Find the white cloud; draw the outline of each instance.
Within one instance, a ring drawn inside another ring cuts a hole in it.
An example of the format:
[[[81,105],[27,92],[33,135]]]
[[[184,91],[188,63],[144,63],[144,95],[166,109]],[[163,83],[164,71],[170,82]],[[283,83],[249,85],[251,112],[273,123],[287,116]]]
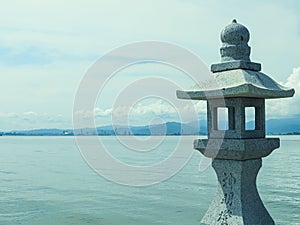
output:
[[[52,63],[48,65],[38,66],[29,65],[12,67],[6,66],[0,66],[0,100],[2,104],[1,111],[22,113],[31,111],[48,113],[53,114],[71,115],[73,104],[73,100],[80,80],[89,64],[88,62],[82,61],[75,64],[72,62],[60,62]]]
[[[26,116],[37,116],[37,113],[36,112],[28,111],[29,112],[24,112],[23,115]]]
[[[267,104],[266,108],[267,112],[267,118],[274,118],[295,117],[299,117],[300,115],[300,67],[296,68],[294,68],[292,73],[288,78],[286,82],[282,83],[283,85],[287,87],[294,88],[295,90],[295,95],[291,98],[287,98],[272,100],[267,100]]]
[[[48,128],[59,128],[64,129],[71,128],[71,122],[69,118],[58,114],[39,113],[31,111],[27,111],[29,112],[20,112],[22,113],[14,112],[0,112],[0,131],[23,130],[31,129]]]
[[[94,113],[95,117],[103,117],[111,115],[112,109],[108,109],[104,110],[100,108],[95,108]]]
[[[94,113],[96,120],[96,125],[107,125],[112,123],[115,124],[120,125],[129,123],[133,125],[145,125],[154,121],[164,122],[173,121],[189,122],[198,119],[199,116],[201,120],[206,118],[206,101],[199,101],[192,103],[191,101],[178,105],[174,105],[165,101],[161,100],[153,100],[151,101],[141,102],[133,106],[122,105],[107,109],[95,108]],[[84,120],[84,118],[89,118],[92,116],[91,112],[78,112],[79,116]]]
[[[220,46],[219,33],[224,26],[229,23],[233,15],[242,23],[249,27],[251,33],[252,53],[253,59],[264,62],[264,69],[274,77],[278,78],[279,74],[285,74],[296,63],[299,56],[299,15],[296,9],[298,4],[292,5],[287,1],[255,1],[251,3],[255,6],[255,15],[246,7],[248,3],[232,0],[229,8],[226,1],[140,1],[136,0],[122,1],[91,0],[87,2],[82,0],[74,1],[60,1],[56,0],[40,1],[33,0],[23,1],[11,0],[2,4],[0,11],[2,19],[0,23],[1,30],[0,47],[10,48],[12,52],[29,51],[31,47],[55,60],[64,60],[69,57],[82,58],[101,55],[111,49],[129,42],[143,40],[162,40],[176,43],[185,46],[198,54],[207,62],[211,63],[216,62],[219,58],[218,50]],[[277,54],[268,54],[275,49]],[[276,14],[276,17],[270,17],[269,14]],[[278,33],[278,26],[282,28]]]
[[[73,102],[77,87],[88,66],[99,57],[111,49],[133,41],[148,40],[160,40],[178,44],[193,51],[209,64],[219,61],[219,49],[221,44],[219,38],[220,31],[235,17],[250,29],[252,58],[257,61],[262,63],[264,71],[276,80],[285,80],[290,69],[298,65],[300,51],[298,2],[292,4],[288,1],[255,1],[251,3],[255,8],[255,15],[246,6],[250,3],[234,0],[230,0],[230,8],[227,2],[218,0],[208,1],[141,1],[137,0],[119,1],[92,0],[88,1],[31,0],[23,1],[12,0],[3,2],[0,9],[1,18],[0,25],[0,75],[0,93],[1,111],[12,112],[9,118],[24,117],[23,112],[38,112],[38,114],[61,115],[71,121]],[[300,113],[295,99],[300,99],[296,92],[294,99],[275,100],[270,105],[269,116],[283,116]],[[157,115],[170,119],[175,113],[171,106],[157,104],[150,107],[144,105],[132,109],[133,115]],[[124,86],[125,81],[129,80],[130,74],[122,74],[123,83],[118,80],[118,86],[114,85],[104,97],[105,101],[113,102],[113,94]],[[102,123],[106,124],[112,111],[111,104],[94,111],[97,117]],[[196,102],[196,109],[203,115],[206,111],[205,102]],[[114,110],[115,114],[122,118],[128,109],[119,107]],[[187,104],[181,111],[187,119],[193,108]],[[26,122],[19,121],[11,125],[10,130],[18,126],[32,126]],[[286,85],[296,87],[297,76]],[[44,127],[50,124],[35,120],[39,127]],[[178,75],[169,73],[166,77],[178,79]],[[185,82],[186,78],[181,77],[180,84]],[[159,67],[161,74],[167,72]],[[270,13],[278,16],[269,17]],[[140,72],[134,74],[140,77]],[[275,50],[276,54],[269,54]],[[284,106],[289,103],[289,107]]]
[[[196,45],[197,39],[201,36],[208,41],[210,40],[207,34],[197,31],[197,25],[200,23],[204,24],[209,13],[204,7],[197,7],[193,4],[189,4],[179,1],[139,1],[135,0],[125,1],[101,1],[97,0],[69,2],[64,2],[56,0],[46,1],[35,1],[31,0],[25,2],[15,1],[6,2],[5,6],[1,7],[0,12],[3,19],[0,22],[0,26],[4,28],[0,40],[1,43],[14,49],[22,49],[26,46],[35,46],[47,50],[55,50],[62,53],[82,56],[83,55],[98,54],[125,43],[133,41],[148,39],[154,39],[170,41],[178,41],[183,38],[187,41],[193,41]],[[176,29],[179,25],[181,32]],[[172,10],[170,10],[170,4],[172,4]]]
[[[142,103],[137,104],[137,106],[130,109],[130,113],[132,113],[134,117],[135,116],[140,116],[151,113],[152,114],[159,116],[161,116],[165,114],[172,114],[176,113],[176,109],[171,105],[165,103],[161,100],[160,100],[153,103],[145,105],[141,104]]]
[[[104,108],[96,107],[93,112],[78,112],[79,116],[84,120],[94,116],[96,120],[96,125],[107,125],[112,123],[120,125],[128,122],[132,125],[144,125],[149,124],[154,121],[160,122],[175,121],[188,122],[194,119],[191,115],[196,112],[199,119],[206,119],[206,101],[182,101],[183,104],[175,106],[161,99],[150,99],[139,102],[133,106],[123,105],[119,105],[113,108]],[[34,111],[14,112],[2,112],[0,114],[1,123],[0,124],[2,130],[29,129],[50,127],[65,128],[71,128],[71,122],[68,117],[61,114],[38,113]],[[288,77],[287,81],[282,83],[285,86],[295,88],[295,93],[294,97],[290,98],[271,100],[267,100],[267,119],[274,118],[280,118],[298,116],[300,115],[300,67],[293,69],[292,74]]]

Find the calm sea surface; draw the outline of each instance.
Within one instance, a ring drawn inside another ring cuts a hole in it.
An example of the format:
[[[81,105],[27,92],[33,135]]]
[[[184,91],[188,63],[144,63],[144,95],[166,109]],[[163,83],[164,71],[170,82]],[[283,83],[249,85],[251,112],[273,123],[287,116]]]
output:
[[[191,159],[181,171],[166,181],[148,187],[135,187],[120,185],[107,180],[96,173],[90,168],[81,156],[73,137],[11,137],[1,136],[0,141],[1,145],[0,154],[0,225],[24,224],[33,225],[85,225],[89,224],[108,225],[187,225],[199,224],[214,195],[216,187],[216,177],[211,166],[203,172],[199,172],[199,163],[201,159],[201,154],[195,151]],[[258,189],[266,207],[278,225],[300,225],[300,136],[281,136],[281,147],[273,152],[269,157],[263,159],[263,166],[258,177]],[[145,163],[154,163],[159,161],[173,150],[179,137],[167,137],[157,150],[140,153],[133,153],[117,142],[114,137],[102,137],[104,142],[113,149],[112,154],[129,163],[136,163],[136,154],[142,154]],[[194,137],[183,137],[182,141],[186,149],[191,149]]]

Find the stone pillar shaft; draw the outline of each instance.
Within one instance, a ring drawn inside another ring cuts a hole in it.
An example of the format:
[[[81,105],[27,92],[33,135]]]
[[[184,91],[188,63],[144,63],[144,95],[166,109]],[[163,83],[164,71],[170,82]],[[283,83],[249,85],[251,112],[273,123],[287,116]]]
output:
[[[214,159],[212,165],[216,172],[218,180],[218,188],[214,199],[205,215],[201,221],[201,225],[274,225],[275,223],[265,208],[258,193],[256,185],[256,178],[259,170],[262,164],[262,159],[256,159],[240,161],[234,160],[226,160]]]

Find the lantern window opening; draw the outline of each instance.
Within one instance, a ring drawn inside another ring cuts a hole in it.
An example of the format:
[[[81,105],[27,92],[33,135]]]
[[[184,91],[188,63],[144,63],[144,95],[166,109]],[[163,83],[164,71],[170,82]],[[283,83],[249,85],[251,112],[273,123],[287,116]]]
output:
[[[257,130],[259,127],[259,121],[258,114],[259,116],[258,110],[260,110],[256,107],[252,106],[250,107],[245,107],[245,130]]]
[[[216,112],[216,117],[217,117],[215,121],[216,121],[215,126],[215,130],[229,130],[229,111],[228,107],[217,107],[215,108]]]

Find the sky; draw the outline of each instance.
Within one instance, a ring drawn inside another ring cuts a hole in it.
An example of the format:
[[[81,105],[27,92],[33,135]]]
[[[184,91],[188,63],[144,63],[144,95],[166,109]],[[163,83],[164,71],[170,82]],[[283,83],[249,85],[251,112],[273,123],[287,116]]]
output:
[[[221,45],[220,38],[220,31],[235,18],[250,30],[251,61],[262,63],[262,71],[280,83],[295,88],[297,94],[291,99],[269,100],[267,106],[267,118],[300,117],[300,44],[300,2],[296,0],[237,1],[233,0],[226,1],[218,0],[207,1],[185,0],[161,1],[157,0],[145,1],[136,0],[118,1],[89,0],[85,1],[32,0],[22,1],[13,0],[2,2],[0,10],[1,19],[0,24],[0,130],[4,131],[22,129],[49,128],[71,128],[74,101],[79,85],[91,66],[102,56],[119,47],[135,42],[154,40],[175,44],[189,50],[198,56],[207,66],[220,61],[219,49]],[[129,120],[134,125],[181,120],[185,122],[189,120],[190,104],[185,103],[181,105],[184,119],[178,113],[176,98],[172,87],[184,87],[188,88],[195,83],[183,72],[171,66],[157,63],[135,64],[117,72],[106,84],[103,90],[98,96],[93,113],[97,125],[106,125],[112,123],[111,114],[115,115],[114,121],[121,124]],[[201,119],[205,114],[205,102],[193,102]],[[161,90],[156,96],[139,96],[142,90]],[[133,89],[136,100],[129,102],[126,93]],[[162,84],[159,89],[154,88]],[[103,82],[99,79],[94,82]],[[166,86],[162,85],[166,80]],[[153,78],[150,82],[149,77]]]

